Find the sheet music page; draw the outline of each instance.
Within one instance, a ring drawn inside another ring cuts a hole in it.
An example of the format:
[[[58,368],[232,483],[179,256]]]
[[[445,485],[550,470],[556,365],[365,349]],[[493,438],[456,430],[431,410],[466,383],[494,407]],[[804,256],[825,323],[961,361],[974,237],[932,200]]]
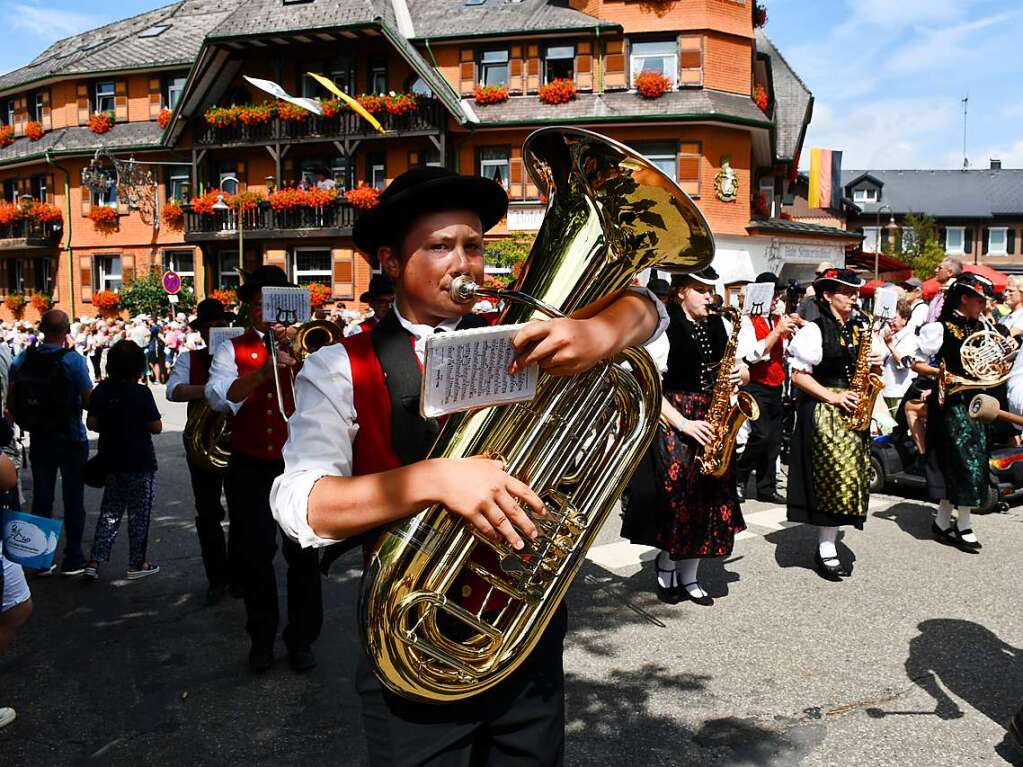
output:
[[[508,325],[449,332],[431,336],[426,340],[420,410],[424,417],[435,417],[461,411],[530,400],[535,396],[539,368],[535,365],[515,375],[508,374],[507,368],[516,355],[511,341],[523,325]]]
[[[211,353],[215,352],[220,343],[241,335],[245,333],[245,328],[239,327],[211,327],[209,334],[209,349]]]
[[[264,287],[261,291],[264,321],[268,323],[280,323],[284,325],[309,322],[311,315],[311,306],[309,289],[301,287]]]

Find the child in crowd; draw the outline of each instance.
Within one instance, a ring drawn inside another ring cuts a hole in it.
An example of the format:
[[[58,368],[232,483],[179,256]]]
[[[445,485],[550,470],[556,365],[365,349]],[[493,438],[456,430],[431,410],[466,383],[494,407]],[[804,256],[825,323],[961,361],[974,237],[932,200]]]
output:
[[[14,641],[17,630],[26,622],[32,611],[31,594],[21,566],[7,559],[0,553],[0,656],[4,653]],[[0,490],[6,491],[15,488],[17,484],[17,471],[13,463],[7,456],[0,454]],[[15,709],[8,707],[0,707],[0,729],[12,723],[16,717]]]
[[[107,477],[90,560],[85,567],[85,576],[97,581],[100,563],[108,560],[123,514],[127,509],[129,528],[129,554],[128,579],[136,579],[159,573],[159,565],[146,560],[148,532],[155,491],[156,458],[151,435],[162,432],[162,421],[151,391],[139,382],[146,372],[145,350],[126,338],[113,345],[108,352],[107,377],[93,390],[87,421],[88,428],[99,433],[98,460]]]

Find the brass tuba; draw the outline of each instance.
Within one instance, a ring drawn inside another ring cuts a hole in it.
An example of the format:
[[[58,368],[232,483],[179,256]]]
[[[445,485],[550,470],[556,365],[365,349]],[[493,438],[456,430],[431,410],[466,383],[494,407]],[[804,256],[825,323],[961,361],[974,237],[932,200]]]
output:
[[[183,435],[186,452],[191,464],[209,473],[222,471],[226,469],[230,453],[231,433],[229,415],[213,410],[205,400],[201,400],[189,403],[188,415]]]
[[[635,348],[585,374],[566,378],[540,376],[536,398],[527,404],[483,409],[448,417],[430,456],[456,458],[483,454],[502,455],[511,473],[530,485],[545,502],[548,514],[534,519],[541,535],[520,552],[486,538],[438,505],[392,526],[377,542],[362,580],[359,609],[363,645],[378,677],[389,690],[412,699],[441,702],[465,699],[491,688],[514,671],[533,649],[583,562],[587,550],[655,435],[661,398],[660,377],[647,351]],[[655,266],[677,271],[699,270],[711,262],[714,240],[702,213],[677,185],[634,150],[587,130],[557,127],[538,130],[528,137],[522,149],[527,171],[547,202],[546,216],[514,291],[492,291],[456,279],[451,296],[466,303],[486,294],[505,300],[500,324],[520,323],[543,315],[566,315],[628,286],[640,270]],[[506,596],[509,602],[496,612],[468,611],[458,601],[459,580],[470,572],[485,584],[484,606],[493,594]],[[491,549],[498,564],[487,568],[473,553],[479,546]]]

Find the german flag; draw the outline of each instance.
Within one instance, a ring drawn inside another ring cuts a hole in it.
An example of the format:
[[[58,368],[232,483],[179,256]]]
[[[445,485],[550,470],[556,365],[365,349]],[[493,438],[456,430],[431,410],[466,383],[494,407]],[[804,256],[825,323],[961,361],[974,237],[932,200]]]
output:
[[[842,197],[841,170],[842,152],[818,148],[812,148],[811,153],[809,179],[808,205],[812,208],[840,209]]]

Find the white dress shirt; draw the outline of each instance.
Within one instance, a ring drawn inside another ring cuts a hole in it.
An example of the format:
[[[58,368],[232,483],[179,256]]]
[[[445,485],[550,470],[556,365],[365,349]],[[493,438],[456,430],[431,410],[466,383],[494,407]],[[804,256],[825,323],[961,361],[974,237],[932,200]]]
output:
[[[325,476],[353,476],[354,440],[359,428],[355,409],[351,364],[344,344],[336,344],[324,347],[307,357],[295,382],[296,409],[288,424],[289,437],[283,449],[285,472],[275,479],[270,496],[270,504],[274,516],[284,533],[304,547],[324,547],[338,541],[320,537],[313,532],[307,520],[308,498],[316,481]],[[206,397],[216,410],[219,403],[226,400],[226,392],[237,373],[233,355],[233,345],[222,344],[215,355]],[[391,310],[400,324],[412,335],[414,352],[422,365],[426,340],[438,330],[455,331],[461,317],[448,319],[435,326],[411,323],[403,317],[396,303]],[[654,295],[645,289],[631,290],[648,297],[658,309],[659,321],[657,328],[646,344],[654,342],[663,334],[668,322],[667,312]]]
[[[914,328],[907,324],[903,329],[895,333],[892,339],[895,355],[886,343],[881,351],[885,358],[882,370],[882,377],[885,387],[881,395],[887,398],[902,398],[917,375],[910,367],[917,350],[918,338]]]
[[[797,331],[789,343],[787,351],[789,364],[792,369],[812,373],[814,368],[823,361],[823,340],[820,327],[816,322],[809,322]],[[883,354],[883,343],[876,334],[872,334],[872,352],[876,354]]]
[[[219,344],[213,356],[210,372],[210,377],[205,389],[205,399],[214,411],[235,415],[245,402],[234,402],[228,399],[227,393],[233,383],[239,376],[235,355],[235,344],[226,341]],[[261,340],[264,333],[255,331]]]
[[[171,369],[166,385],[166,397],[168,401],[174,401],[174,392],[178,385],[188,384],[190,380],[190,364],[191,354],[186,351],[179,355],[174,365]]]

